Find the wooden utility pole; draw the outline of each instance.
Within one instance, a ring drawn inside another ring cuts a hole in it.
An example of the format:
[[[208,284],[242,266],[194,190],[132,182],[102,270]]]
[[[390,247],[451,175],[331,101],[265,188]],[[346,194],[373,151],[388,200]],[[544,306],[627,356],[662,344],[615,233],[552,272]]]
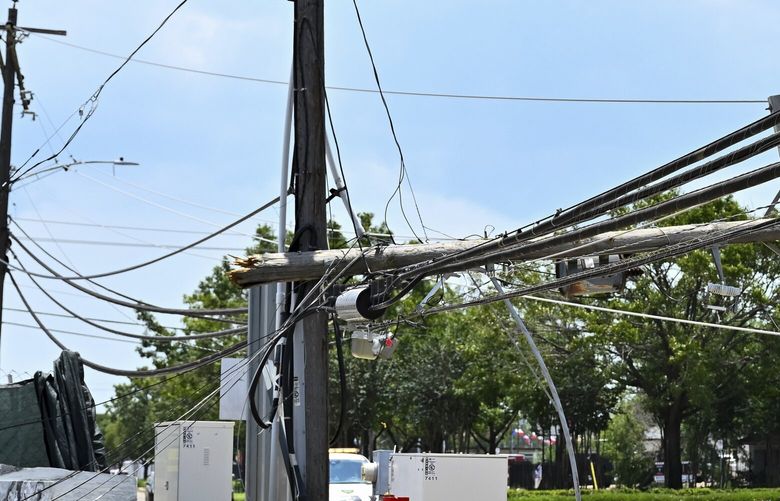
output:
[[[0,340],[1,342],[2,324],[4,279],[7,272],[7,254],[10,243],[8,221],[8,214],[9,198],[11,187],[10,179],[11,171],[11,152],[14,98],[15,88],[18,82],[24,112],[28,112],[28,106],[31,99],[24,90],[23,79],[16,52],[17,36],[17,29],[25,31],[53,35],[66,35],[66,31],[23,27],[17,27],[17,10],[15,4],[8,11],[8,21],[3,27],[5,34],[5,59],[1,62],[4,87],[3,93],[2,116],[0,120],[0,258],[4,262],[0,262]]]
[[[5,28],[5,61],[2,69],[4,86],[2,116],[0,128],[0,257],[3,261],[0,265],[0,341],[1,343],[3,303],[4,297],[3,293],[5,276],[7,272],[7,254],[9,246],[8,210],[10,189],[11,146],[15,82],[15,54],[17,11],[15,6],[8,10],[8,18]]]
[[[326,205],[326,174],[324,108],[324,65],[323,0],[296,0],[294,4],[294,124],[295,138],[293,167],[295,204],[295,226],[297,249],[304,252],[327,248]],[[328,490],[328,423],[327,400],[328,365],[327,320],[322,312],[304,318],[296,325],[293,340],[293,447],[303,482],[303,493],[308,500],[326,499]],[[303,298],[313,284],[303,283],[297,291],[297,298]]]

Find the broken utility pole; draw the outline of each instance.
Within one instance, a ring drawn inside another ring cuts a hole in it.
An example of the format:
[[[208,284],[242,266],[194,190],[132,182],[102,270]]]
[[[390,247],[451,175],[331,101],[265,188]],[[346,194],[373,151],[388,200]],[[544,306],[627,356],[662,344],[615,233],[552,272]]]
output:
[[[503,259],[518,261],[545,258],[563,258],[610,253],[634,253],[647,251],[739,227],[749,227],[762,224],[767,219],[759,219],[750,221],[719,222],[702,225],[686,225],[610,232],[567,244],[551,246],[529,252],[520,249]],[[237,268],[231,272],[231,278],[238,284],[245,287],[269,282],[307,280],[318,278],[331,266],[334,273],[339,272],[359,254],[360,250],[335,249],[309,252],[270,253],[252,256],[236,261]],[[354,262],[344,276],[352,276],[366,272],[366,264],[373,271],[386,271],[427,261],[483,244],[486,240],[466,240],[454,242],[412,245],[397,245],[382,247],[367,253],[364,259]],[[776,228],[765,228],[745,236],[734,238],[733,243],[752,242],[771,242],[780,239],[780,231]]]

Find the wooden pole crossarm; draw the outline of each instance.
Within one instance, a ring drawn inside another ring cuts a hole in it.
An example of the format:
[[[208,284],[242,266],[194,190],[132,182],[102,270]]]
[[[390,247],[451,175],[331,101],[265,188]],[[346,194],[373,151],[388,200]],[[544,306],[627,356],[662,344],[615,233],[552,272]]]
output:
[[[633,253],[647,251],[739,227],[758,225],[768,219],[757,219],[749,221],[721,222],[699,225],[686,225],[610,232],[576,242],[547,247],[529,252],[520,248],[508,255],[502,260],[523,261],[538,259],[552,259],[611,253]],[[335,249],[309,252],[268,253],[236,259],[230,278],[238,285],[245,288],[265,283],[313,280],[319,278],[333,263],[337,263],[335,273],[361,253],[359,249]],[[366,252],[365,258],[356,261],[344,276],[352,276],[366,273],[366,264],[371,271],[386,271],[417,264],[471,248],[486,241],[479,239],[441,243],[410,245],[396,245],[372,248]],[[780,240],[780,229],[774,228],[762,229],[734,240],[735,243],[754,242],[769,242]],[[543,238],[533,242],[544,242]]]

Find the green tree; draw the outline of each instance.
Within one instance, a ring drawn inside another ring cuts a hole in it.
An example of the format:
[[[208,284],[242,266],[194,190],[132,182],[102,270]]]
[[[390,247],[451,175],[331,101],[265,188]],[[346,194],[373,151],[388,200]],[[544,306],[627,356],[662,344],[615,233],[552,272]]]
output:
[[[646,485],[652,480],[653,466],[653,455],[646,450],[644,439],[647,423],[639,417],[642,412],[640,403],[635,399],[629,399],[622,402],[616,414],[612,416],[608,427],[604,434],[605,441],[604,450],[605,455],[612,460],[614,473],[618,484],[629,487],[634,487]]]
[[[592,341],[605,353],[619,361],[623,369],[615,378],[619,383],[635,388],[645,394],[648,409],[662,428],[666,486],[681,488],[681,429],[685,420],[718,402],[722,404],[712,419],[726,419],[735,402],[732,384],[742,375],[749,362],[751,353],[762,343],[755,335],[656,320],[622,317],[600,312],[582,314],[588,330],[595,334]],[[780,275],[780,260],[760,244],[735,244],[722,248],[722,259],[727,283],[742,286],[745,290],[734,310],[721,315],[705,306],[710,302],[725,304],[722,298],[706,297],[702,293],[708,282],[719,282],[712,258],[707,251],[696,251],[670,261],[654,263],[643,268],[643,274],[620,295],[609,299],[592,300],[597,304],[636,312],[669,316],[693,321],[720,322],[738,326],[764,326],[778,299],[777,279]],[[697,224],[725,218],[733,220],[745,219],[744,211],[733,198],[727,197],[665,220],[662,225]]]

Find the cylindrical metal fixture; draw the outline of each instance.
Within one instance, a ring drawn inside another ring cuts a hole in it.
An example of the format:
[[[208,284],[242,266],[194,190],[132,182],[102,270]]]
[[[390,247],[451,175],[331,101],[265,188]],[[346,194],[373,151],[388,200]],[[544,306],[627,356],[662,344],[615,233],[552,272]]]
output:
[[[335,302],[335,308],[338,318],[347,322],[355,322],[379,319],[384,313],[386,309],[376,310],[371,310],[371,291],[369,286],[362,286],[346,290],[338,296]]]

